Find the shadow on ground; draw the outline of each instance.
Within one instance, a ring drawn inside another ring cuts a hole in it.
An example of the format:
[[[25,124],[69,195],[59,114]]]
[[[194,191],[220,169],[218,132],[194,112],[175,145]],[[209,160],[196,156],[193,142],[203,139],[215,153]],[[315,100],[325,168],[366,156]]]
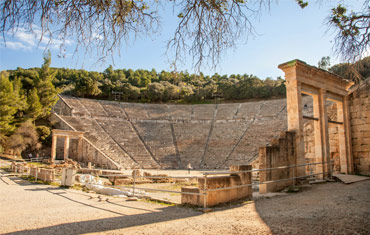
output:
[[[76,200],[68,196],[69,193],[73,193],[82,194],[82,193],[68,191],[68,195],[64,188],[48,187],[44,188],[26,189],[26,191],[45,191],[62,198],[69,200],[73,202],[99,210],[101,210],[115,214],[117,216],[115,217],[68,223],[28,230],[30,229],[8,233],[5,234],[72,234],[93,233],[104,232],[119,229],[150,224],[174,220],[197,216],[204,213],[192,208],[179,206],[173,206],[158,208],[154,210],[138,207],[135,206],[136,202],[121,204],[108,201],[107,203],[120,207],[142,211],[142,213],[134,215],[127,215],[121,212],[123,210],[111,210],[88,204],[78,200]],[[85,194],[84,196],[89,196]]]
[[[370,234],[370,180],[347,185],[338,182],[313,185],[312,188],[299,193],[293,193],[286,196],[269,199],[257,200],[255,203],[256,210],[260,217],[271,230],[273,234]]]

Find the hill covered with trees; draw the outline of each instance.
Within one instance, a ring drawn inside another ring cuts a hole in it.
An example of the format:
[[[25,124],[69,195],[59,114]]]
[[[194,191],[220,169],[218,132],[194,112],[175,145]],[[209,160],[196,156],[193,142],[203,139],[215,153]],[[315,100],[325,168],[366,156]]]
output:
[[[123,101],[143,102],[203,103],[212,102],[215,97],[221,97],[222,101],[228,102],[253,99],[284,98],[286,92],[284,82],[280,77],[276,79],[267,78],[262,80],[256,76],[244,74],[224,75],[214,74],[210,76],[202,74],[191,74],[187,72],[173,72],[150,70],[114,69],[110,66],[102,72],[94,72],[83,70],[50,67],[50,54],[44,58],[44,64],[39,68],[9,70],[0,72],[0,152],[11,149],[16,155],[27,149],[31,151],[36,150],[43,144],[50,145],[50,126],[48,119],[52,106],[57,102],[59,93],[80,97],[103,99],[119,99]],[[370,56],[354,64],[339,64],[328,68],[329,71],[358,82],[370,76]]]
[[[55,86],[63,89],[65,93],[80,97],[84,97],[104,99],[112,99],[112,92],[120,93],[122,100],[127,101],[158,102],[166,102],[170,101],[179,102],[200,102],[206,99],[212,99],[214,94],[218,94],[226,100],[258,98],[283,97],[285,93],[284,79],[279,78],[276,80],[269,78],[263,80],[253,75],[223,75],[215,74],[211,76],[206,76],[202,74],[190,74],[186,72],[169,72],[165,71],[157,72],[154,68],[150,71],[146,70],[118,69],[114,71],[111,65],[103,72],[90,72],[83,70],[59,69],[54,69],[55,74]]]

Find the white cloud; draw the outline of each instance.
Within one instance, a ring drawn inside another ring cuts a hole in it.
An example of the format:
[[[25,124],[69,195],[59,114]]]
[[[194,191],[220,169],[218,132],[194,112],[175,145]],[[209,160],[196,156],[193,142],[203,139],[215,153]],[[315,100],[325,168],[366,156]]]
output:
[[[1,47],[7,48],[15,50],[24,50],[29,51],[33,48],[32,47],[21,42],[13,41],[7,41],[6,43],[2,42],[0,44]]]
[[[30,32],[23,28],[20,28],[14,33],[7,32],[6,43],[1,43],[0,46],[15,50],[30,50],[35,49],[44,50],[48,48],[54,50],[58,50],[62,44],[63,44],[63,40],[59,39],[50,39],[47,35],[43,35],[40,27],[33,24],[33,32]],[[74,41],[67,39],[64,42],[64,46],[72,45]]]
[[[27,32],[23,29],[19,29],[14,35],[15,38],[22,42],[27,44],[31,46],[35,46],[36,45],[35,41],[36,39],[35,35],[32,34]]]

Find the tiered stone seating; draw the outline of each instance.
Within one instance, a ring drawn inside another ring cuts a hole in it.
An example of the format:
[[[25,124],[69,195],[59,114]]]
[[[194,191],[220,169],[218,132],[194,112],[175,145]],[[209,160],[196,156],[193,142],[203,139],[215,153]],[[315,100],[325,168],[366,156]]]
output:
[[[122,149],[114,140],[110,135],[106,133],[104,129],[93,119],[85,117],[69,117],[65,116],[62,118],[71,125],[78,131],[83,131],[85,132],[84,136],[88,139],[97,147],[104,153],[110,157],[114,161],[126,167],[130,167],[131,168],[137,166],[137,165]]]
[[[168,105],[160,104],[150,104],[152,105],[147,105],[145,108],[146,111],[149,119],[154,120],[168,120],[169,118],[169,112]]]
[[[73,115],[76,116],[90,116],[90,114],[82,104],[81,105],[80,99],[73,97],[67,96],[63,96],[63,98],[69,105],[69,106],[73,107]]]
[[[252,102],[242,103],[242,104],[237,115],[236,114],[237,119],[244,119],[248,120],[253,119],[258,112],[259,112],[265,101],[259,101],[257,102]]]
[[[246,164],[258,156],[258,148],[267,144],[282,131],[287,130],[286,99],[281,99],[241,103],[194,105],[148,104],[126,103],[111,101],[101,101],[68,97],[63,97],[69,105],[74,108],[74,117],[65,116],[64,119],[77,129],[86,132],[85,136],[93,143],[116,162],[128,167],[136,163],[142,168],[185,168],[189,162],[195,168],[225,168],[233,164]],[[312,102],[303,97],[303,105],[308,104],[304,110],[312,108]]]
[[[177,145],[181,160],[182,167],[186,167],[189,162],[195,168],[199,168],[201,163],[204,152],[206,141],[208,137],[210,128],[212,123],[175,123],[174,126],[174,130],[177,141]]]
[[[190,120],[191,118],[192,109],[192,105],[169,105],[169,116],[171,120]]]
[[[286,110],[286,101],[281,99],[277,99],[275,100],[271,100],[264,102],[264,103],[261,109],[258,113],[258,117],[263,118],[270,117],[274,117],[281,113],[284,110]]]
[[[178,161],[175,148],[170,123],[157,123],[143,122],[134,124],[143,140],[155,158],[159,161],[162,168],[174,168],[178,167]]]
[[[237,103],[229,103],[227,104],[218,104],[216,119],[217,120],[229,120],[234,119],[238,116],[236,115],[238,112],[240,106],[241,108],[241,104]]]
[[[124,111],[118,102],[112,101],[99,101],[99,102],[102,106],[106,113],[108,117],[112,117],[124,119],[127,119],[127,117]]]
[[[143,168],[159,168],[158,164],[153,160],[150,154],[146,149],[144,145],[129,122],[122,120],[123,121],[117,120],[107,120],[99,119],[98,122],[105,130],[126,152],[129,155]]]
[[[103,109],[102,105],[96,100],[88,99],[81,99],[83,98],[79,99],[81,103],[91,115],[93,117],[97,117],[108,116],[107,112]]]
[[[215,123],[213,129],[212,135],[210,137],[205,158],[205,164],[204,164],[206,168],[220,168],[236,144],[246,128],[248,127],[250,122],[244,121],[237,124],[233,123]]]
[[[123,107],[129,119],[149,119],[149,118],[146,111],[146,105],[142,104],[128,103],[120,103],[121,107]]]
[[[273,138],[279,136],[281,131],[286,130],[287,126],[286,120],[275,119],[271,119],[261,120],[256,119],[246,130],[245,136],[241,139],[240,143],[236,146],[234,151],[226,162],[224,167],[230,164],[245,164],[255,159],[258,155],[259,147],[264,146],[270,142]]]
[[[212,120],[214,117],[216,105],[212,104],[204,104],[202,105],[193,105],[192,108],[193,116],[192,114],[192,119],[197,120]]]

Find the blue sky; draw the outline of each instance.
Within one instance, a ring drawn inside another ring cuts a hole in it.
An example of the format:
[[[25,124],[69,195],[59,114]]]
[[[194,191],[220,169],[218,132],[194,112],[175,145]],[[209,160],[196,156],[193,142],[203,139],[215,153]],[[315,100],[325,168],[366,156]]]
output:
[[[263,12],[259,19],[251,19],[258,34],[248,40],[245,45],[242,41],[235,49],[227,50],[216,70],[205,67],[200,70],[205,74],[212,74],[216,72],[220,74],[254,74],[261,78],[283,76],[282,72],[277,68],[278,64],[294,59],[300,59],[314,66],[324,56],[330,56],[332,65],[341,61],[332,52],[334,33],[328,29],[324,22],[332,7],[341,2],[355,10],[360,10],[363,0],[335,1],[310,1],[308,7],[302,9],[292,0],[281,0],[276,4],[272,4],[270,11]],[[120,69],[124,68],[141,69],[171,70],[165,53],[167,40],[171,38],[176,24],[174,16],[165,16],[162,20],[162,29],[160,35],[149,38],[139,38],[129,44],[131,45],[122,44],[121,51],[121,56],[114,56],[114,69]],[[19,30],[13,37],[8,33],[6,48],[2,37],[0,44],[0,70],[21,68],[40,67],[43,61],[42,56],[47,43],[47,37],[41,43],[24,30]],[[51,66],[91,70],[96,71],[102,71],[113,63],[109,60],[105,63],[96,63],[98,58],[91,55],[78,54],[72,57],[75,42],[71,38],[67,43],[67,53],[65,58],[57,58],[59,41],[55,40],[49,47],[52,54],[52,62]],[[179,70],[187,70],[193,73],[192,62],[189,58],[184,65],[180,65]]]

